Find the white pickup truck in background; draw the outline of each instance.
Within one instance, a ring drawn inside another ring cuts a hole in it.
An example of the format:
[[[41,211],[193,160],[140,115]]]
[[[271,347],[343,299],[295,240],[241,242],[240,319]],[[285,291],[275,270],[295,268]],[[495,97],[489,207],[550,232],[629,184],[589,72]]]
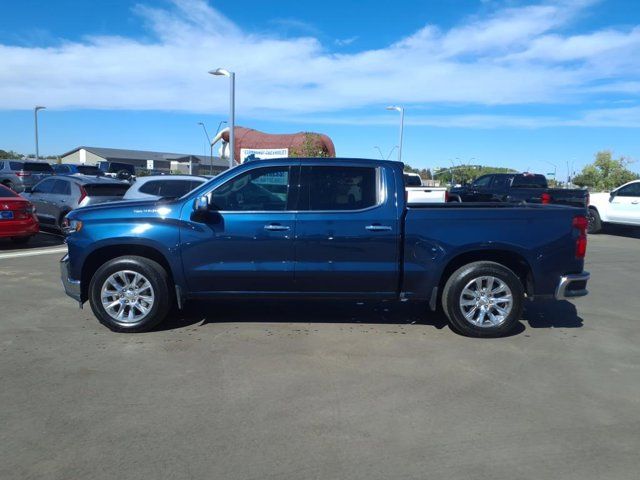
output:
[[[590,195],[590,200],[588,209],[589,233],[598,233],[602,228],[603,224],[608,223],[635,226],[640,226],[640,180],[635,180],[619,187],[611,192],[595,193]]]
[[[444,187],[435,187],[423,186],[421,177],[417,173],[404,172],[405,189],[407,193],[407,204],[430,203],[445,203],[449,201],[447,189]]]

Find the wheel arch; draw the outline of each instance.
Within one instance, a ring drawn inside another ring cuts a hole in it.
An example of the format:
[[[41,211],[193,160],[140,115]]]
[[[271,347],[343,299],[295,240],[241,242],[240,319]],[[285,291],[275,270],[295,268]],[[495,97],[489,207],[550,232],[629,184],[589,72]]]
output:
[[[533,269],[525,257],[521,254],[512,250],[504,249],[481,249],[463,252],[450,259],[444,268],[440,277],[438,288],[439,295],[437,300],[439,304],[443,289],[447,281],[454,272],[461,267],[474,262],[482,261],[495,262],[513,271],[520,280],[527,295],[532,297],[534,293],[534,286]]]
[[[146,258],[154,261],[164,268],[167,274],[172,286],[176,284],[173,275],[173,271],[168,260],[162,252],[156,248],[147,245],[133,244],[119,244],[117,245],[109,245],[97,248],[90,253],[85,259],[82,265],[81,276],[81,295],[82,301],[86,301],[88,297],[89,284],[93,276],[100,266],[115,258],[123,256],[136,256]]]

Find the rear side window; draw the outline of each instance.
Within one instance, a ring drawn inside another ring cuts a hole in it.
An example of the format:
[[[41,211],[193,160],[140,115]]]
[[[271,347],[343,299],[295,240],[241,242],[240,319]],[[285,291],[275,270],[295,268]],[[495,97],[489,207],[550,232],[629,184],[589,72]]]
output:
[[[421,187],[422,185],[421,179],[419,176],[404,174],[404,177],[405,187]]]
[[[100,171],[98,167],[96,166],[82,165],[78,165],[77,168],[78,172],[85,175],[97,175]]]
[[[71,172],[70,166],[66,165],[58,164],[60,165],[54,165],[53,168],[56,173],[61,174],[66,174]]]
[[[322,210],[333,211],[358,210],[374,206],[378,203],[377,169],[370,167],[316,166],[303,166],[301,172],[299,210]]]
[[[46,163],[26,162],[23,168],[25,171],[38,172],[52,173],[53,171],[52,166]]]
[[[512,184],[512,188],[547,188],[547,183],[546,178],[542,175],[516,175],[513,180]]]
[[[53,186],[53,188],[51,192],[53,194],[65,195],[69,195],[71,194],[71,190],[69,182],[65,180],[56,180]]]
[[[88,196],[105,196],[122,197],[129,188],[129,184],[117,184],[87,184],[83,185],[83,187],[87,193]]]
[[[150,181],[145,183],[140,187],[139,192],[146,194],[160,196],[160,190],[162,182],[158,180],[156,181]]]
[[[9,162],[10,168],[10,169],[15,171],[22,170],[23,168],[23,163],[19,162]]]

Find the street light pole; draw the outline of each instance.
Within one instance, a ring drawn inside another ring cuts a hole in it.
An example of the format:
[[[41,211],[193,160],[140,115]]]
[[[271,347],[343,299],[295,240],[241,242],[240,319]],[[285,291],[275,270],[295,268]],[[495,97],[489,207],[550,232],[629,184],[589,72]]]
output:
[[[388,110],[394,110],[400,112],[400,129],[399,136],[398,157],[398,161],[402,161],[403,134],[404,122],[404,108],[400,106],[389,106],[385,108]]]
[[[229,146],[230,150],[229,155],[229,168],[233,168],[234,164],[235,148],[235,134],[234,130],[235,124],[235,73],[219,67],[218,69],[209,71],[208,73],[218,76],[225,76],[230,78],[230,104],[229,123],[230,127],[229,142]]]
[[[384,157],[382,152],[380,148],[381,147],[375,146],[374,145],[374,149],[378,150],[379,154],[380,154],[381,160],[384,160]]]
[[[39,147],[38,126],[38,111],[47,108],[44,106],[35,106],[34,109],[35,131],[35,140],[36,156],[36,160],[40,159],[39,158]]]

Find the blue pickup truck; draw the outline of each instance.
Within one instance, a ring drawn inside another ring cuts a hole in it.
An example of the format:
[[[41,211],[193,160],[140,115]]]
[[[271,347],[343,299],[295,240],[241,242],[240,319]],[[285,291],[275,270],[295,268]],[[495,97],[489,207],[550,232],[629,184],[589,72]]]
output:
[[[187,300],[198,298],[280,298],[421,301],[432,310],[442,307],[454,329],[463,334],[480,337],[505,335],[518,323],[525,299],[548,297],[560,299],[585,295],[589,274],[583,271],[587,222],[584,209],[552,205],[459,203],[435,204],[406,204],[402,163],[356,159],[283,159],[246,163],[225,172],[181,198],[96,205],[75,210],[66,218],[68,253],[61,261],[61,276],[67,294],[82,304],[88,300],[98,320],[113,331],[134,332],[148,330],[163,321],[174,305],[181,309]]]

